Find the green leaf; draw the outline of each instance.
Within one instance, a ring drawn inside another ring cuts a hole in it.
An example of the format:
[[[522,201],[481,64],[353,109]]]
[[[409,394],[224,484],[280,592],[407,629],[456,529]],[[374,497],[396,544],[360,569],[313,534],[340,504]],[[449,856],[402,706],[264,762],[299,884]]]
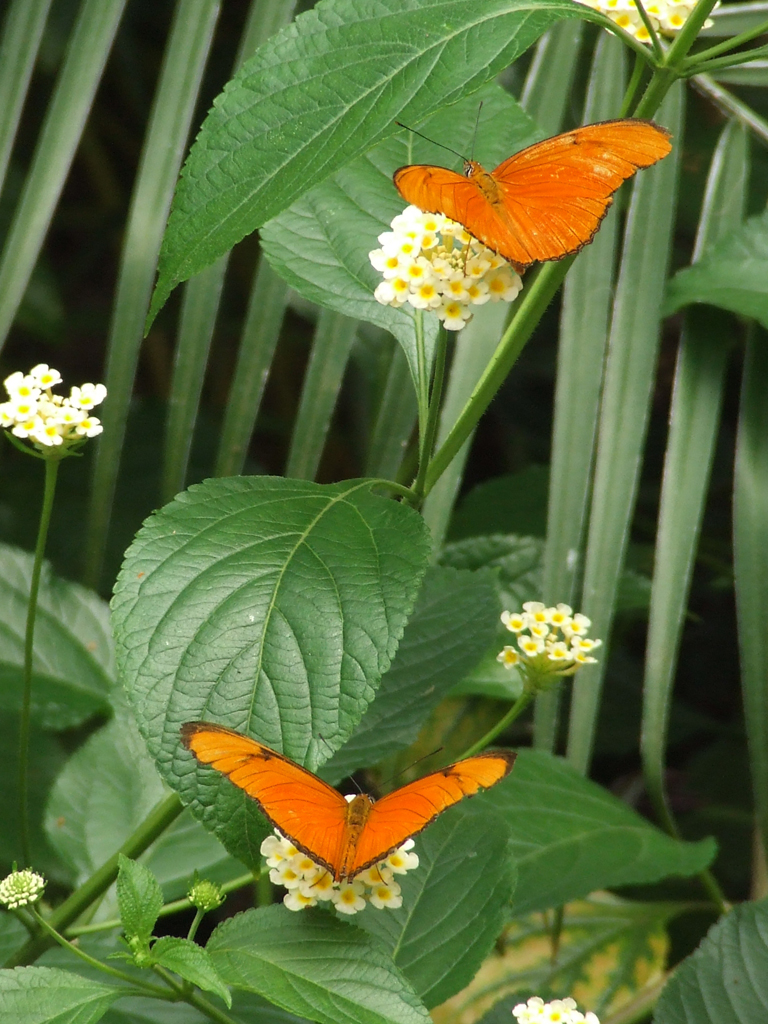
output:
[[[578,11],[566,0],[485,0],[481,5],[467,0],[379,0],[374,9],[351,0],[331,0],[304,14],[268,41],[226,86],[204,123],[183,170],[160,257],[160,274],[150,316],[155,315],[174,286],[215,261],[240,239],[282,211],[306,191],[395,131],[395,119],[418,126],[426,117],[476,91],[526,50],[547,27],[565,16],[595,17],[590,10]]]
[[[46,967],[18,967],[11,970],[0,970],[0,1018],[13,1024],[91,1024],[101,1019],[112,1002],[122,994],[120,989],[95,982],[69,972]]]
[[[700,303],[718,306],[738,314],[757,319],[764,327],[768,327],[768,210],[747,220],[741,227],[731,232],[707,251],[697,263],[678,272],[669,284],[664,307],[665,314],[670,314],[689,304]]]
[[[151,954],[153,962],[174,972],[198,987],[216,994],[231,1008],[232,1001],[230,993],[213,964],[208,952],[191,940],[172,936],[165,936],[160,938],[152,945]]]
[[[32,716],[43,728],[59,730],[75,727],[96,713],[108,711],[107,693],[112,687],[115,674],[108,607],[96,594],[78,585],[55,577],[46,561],[41,578],[35,633],[32,696]],[[34,556],[14,547],[0,543],[0,604],[4,610],[0,622],[0,714],[20,710],[27,606]]]
[[[4,963],[15,950],[21,947],[28,936],[27,930],[12,913],[0,912],[0,963]]]
[[[451,521],[449,535],[452,540],[497,533],[541,537],[545,536],[549,479],[549,467],[533,465],[519,472],[497,477],[476,486],[462,499]]]
[[[298,200],[289,209],[265,225],[260,235],[263,249],[273,268],[303,297],[347,315],[374,323],[394,334],[404,347],[415,385],[419,379],[412,307],[395,308],[378,303],[372,295],[382,276],[372,268],[368,253],[378,247],[378,234],[389,229],[392,218],[402,212],[405,203],[393,187],[392,174],[398,167],[410,163],[446,163],[446,150],[408,132],[401,132],[350,164]],[[492,168],[508,155],[536,141],[541,134],[516,101],[498,85],[494,83],[433,117],[418,130],[436,142],[449,141],[451,148],[468,154],[472,149],[480,101],[483,105],[478,133],[477,160]],[[436,317],[426,318],[428,354],[432,350],[436,333]]]
[[[33,726],[30,736],[30,769],[28,798],[31,832],[31,860],[36,870],[40,871],[48,877],[69,884],[72,880],[70,871],[52,851],[42,828],[43,810],[55,779],[65,763],[66,754],[58,738]],[[14,861],[23,862],[19,816],[18,767],[20,722],[17,714],[0,714],[0,763],[3,773],[3,783],[0,790],[0,877],[4,877]]]
[[[162,892],[154,874],[142,865],[120,854],[117,882],[117,894],[121,919],[127,939],[137,938],[143,942],[150,938],[163,904]]]
[[[471,538],[446,545],[439,558],[442,565],[475,570],[485,567],[497,569],[501,595],[506,609],[515,610],[521,607],[523,602],[538,598],[541,587],[541,561],[544,543],[538,538],[496,534]]]
[[[179,728],[186,721],[209,718],[248,733],[313,769],[348,737],[372,699],[381,675],[388,669],[414,603],[429,554],[428,534],[420,517],[405,505],[370,494],[371,481],[349,481],[331,486],[262,476],[208,481],[185,492],[149,520],[129,550],[116,588],[113,611],[121,670],[142,731],[161,772],[232,853],[248,864],[257,864],[265,826],[252,800],[212,769],[199,767],[180,745]]]
[[[477,799],[503,815],[511,829],[519,876],[513,908],[516,914],[556,907],[602,888],[651,882],[673,875],[691,876],[703,870],[715,856],[715,843],[710,839],[691,844],[670,838],[598,784],[584,778],[566,762],[543,751],[520,750],[513,774]]]
[[[720,919],[710,930],[699,948],[680,965],[662,993],[653,1018],[656,1024],[748,1024],[765,1019],[768,1005],[768,898],[758,902],[740,904]]]
[[[430,712],[479,659],[494,636],[499,612],[495,583],[491,574],[438,567],[429,571],[391,667],[382,679],[379,691],[347,743],[324,765],[320,775],[334,784],[360,767],[373,764],[412,743]]]
[[[540,913],[513,919],[497,949],[486,961],[472,984],[441,1010],[441,1024],[480,1017],[483,1024],[510,1024],[512,1007],[533,992],[547,1000],[573,994],[582,1010],[589,1009],[603,1017],[616,1015],[643,990],[657,984],[663,975],[669,943],[665,927],[670,918],[686,910],[686,904],[630,902],[605,893],[596,893],[590,899],[569,904],[565,906],[556,957],[552,955],[552,920]],[[482,1012],[492,1004],[494,1009],[485,1016]]]
[[[439,1005],[468,984],[491,949],[508,917],[508,907],[515,888],[516,876],[509,830],[502,817],[470,806],[462,806],[444,814],[416,840],[420,867],[397,879],[402,889],[403,905],[400,909],[377,911],[372,908],[359,918],[359,925],[380,938],[391,951],[393,959],[428,1008]]]
[[[225,981],[234,987],[259,994],[285,1010],[324,1024],[429,1024],[428,1014],[385,950],[377,941],[352,925],[337,920],[322,912],[305,911],[295,914],[280,905],[245,912],[221,924],[206,945],[216,968]]]
[[[71,757],[57,778],[46,807],[45,828],[49,841],[65,862],[75,870],[77,885],[89,878],[139,826],[166,792],[129,711],[118,704],[115,719],[91,736]],[[141,861],[158,877],[166,901],[184,896],[195,868],[215,881],[226,881],[242,874],[242,866],[227,855],[220,843],[185,811],[142,856]],[[102,899],[94,920],[109,920],[117,915],[116,896],[113,886]]]

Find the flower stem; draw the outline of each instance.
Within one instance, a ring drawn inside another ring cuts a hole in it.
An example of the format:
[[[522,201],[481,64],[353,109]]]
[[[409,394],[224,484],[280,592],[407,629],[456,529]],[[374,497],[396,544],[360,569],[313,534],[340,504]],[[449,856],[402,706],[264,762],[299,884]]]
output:
[[[89,965],[140,990],[135,994],[148,995],[168,1001],[174,1001],[178,998],[174,993],[158,986],[152,985],[102,962],[88,954],[78,946],[70,942],[55,929],[33,908],[33,913],[39,925],[54,941]]]
[[[632,75],[625,94],[619,114],[619,117],[626,117],[630,110],[640,83],[645,65],[641,57],[636,53]]]
[[[450,432],[432,460],[426,475],[425,494],[428,494],[469,437],[505,379],[562,282],[575,257],[571,255],[559,261],[544,264],[529,287],[524,293],[520,306],[500,341],[495,352]]]
[[[515,721],[532,700],[534,694],[525,689],[507,713],[479,740],[468,748],[463,754],[461,759],[472,756],[481,752],[501,734],[511,723]]]
[[[34,641],[34,633],[40,580],[44,554],[54,500],[58,470],[60,460],[55,457],[45,458],[45,476],[43,500],[36,544],[26,619],[21,716],[19,734],[19,771],[18,775],[21,840],[23,865],[31,867],[31,855],[28,801],[29,747]]]
[[[190,926],[187,937],[190,941],[194,940],[195,935],[199,926],[203,919],[205,913],[202,909],[198,908],[192,923]]]
[[[134,858],[144,851],[178,816],[184,808],[177,794],[172,794],[157,805],[116,853],[53,912],[47,922],[53,930],[60,932],[79,917],[89,906],[107,890],[117,876],[119,854]],[[52,943],[50,936],[38,934],[13,954],[3,966],[12,967],[34,962]]]

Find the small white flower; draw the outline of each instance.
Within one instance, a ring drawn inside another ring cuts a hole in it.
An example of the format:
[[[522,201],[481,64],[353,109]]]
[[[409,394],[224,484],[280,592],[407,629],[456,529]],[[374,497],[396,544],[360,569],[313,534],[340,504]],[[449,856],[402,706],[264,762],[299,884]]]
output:
[[[525,616],[519,613],[510,613],[508,610],[501,613],[501,620],[508,630],[517,633],[521,632],[526,626],[526,620]]]
[[[318,901],[328,901],[333,899],[334,883],[332,875],[326,870],[322,870],[317,874],[310,878],[304,878],[300,883],[298,889],[303,895],[314,899]]]
[[[370,903],[378,909],[397,909],[402,906],[402,898],[400,886],[395,881],[387,883],[383,883],[373,886],[369,899]]]
[[[36,380],[38,386],[42,389],[49,389],[62,382],[62,377],[58,370],[48,366],[47,364],[41,363],[32,368],[29,375]]]
[[[318,901],[314,897],[308,896],[297,888],[289,890],[283,898],[284,905],[291,911],[300,911],[316,905]]]
[[[36,380],[30,375],[25,375],[17,371],[4,380],[4,384],[7,392],[12,399],[23,398],[38,398],[41,392]]]
[[[302,880],[302,876],[293,868],[291,861],[282,861],[279,865],[271,869],[269,873],[269,877],[273,884],[281,885],[289,889],[298,889],[299,885]]]
[[[78,407],[84,410],[88,410],[101,403],[105,398],[107,393],[106,388],[103,384],[84,383],[81,387],[72,387],[70,395],[70,401],[73,406]]]
[[[0,903],[11,909],[13,909],[34,903],[40,898],[46,886],[46,882],[43,876],[29,869],[14,871],[0,882]]]
[[[332,898],[335,906],[338,911],[348,915],[352,915],[364,909],[366,905],[366,901],[363,897],[364,888],[363,883],[356,881],[350,882],[342,882],[337,890],[335,890]]]
[[[33,435],[39,428],[43,426],[43,421],[39,416],[35,416],[23,421],[17,421],[15,425],[12,429],[12,433],[16,436],[22,438],[27,438]]]
[[[496,660],[502,664],[505,668],[510,669],[519,664],[521,657],[519,653],[512,647],[507,645],[503,649],[497,656]]]
[[[103,428],[99,419],[95,417],[86,417],[76,424],[75,433],[81,436],[94,437],[102,432]]]

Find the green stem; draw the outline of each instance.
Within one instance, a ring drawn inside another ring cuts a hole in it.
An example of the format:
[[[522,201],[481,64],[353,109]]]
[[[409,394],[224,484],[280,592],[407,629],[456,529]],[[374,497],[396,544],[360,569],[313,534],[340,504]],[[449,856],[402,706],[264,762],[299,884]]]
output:
[[[415,324],[417,355],[418,383],[417,393],[419,432],[419,466],[425,461],[424,449],[429,407],[429,384],[426,361],[426,354],[424,332],[423,311],[417,308],[415,316]]]
[[[636,6],[645,27],[649,34],[653,51],[657,61],[662,62],[664,58],[664,53],[657,34],[641,0],[636,0]]]
[[[422,497],[425,482],[436,438],[443,390],[447,352],[448,334],[442,324],[438,331],[434,373],[422,446],[420,452],[420,460],[417,476],[412,489],[419,501]]]
[[[687,65],[683,72],[686,77],[702,74],[709,74],[715,70],[739,66],[768,55],[768,47],[761,47],[745,53],[736,54],[698,63]]]
[[[48,922],[54,931],[61,932],[75,920],[98,898],[107,890],[117,876],[119,853],[134,859],[140,854],[176,819],[183,809],[183,805],[175,793],[160,802],[116,853],[49,916]],[[53,944],[48,936],[38,934],[12,955],[4,966],[11,967],[31,963]]]
[[[699,0],[668,49],[666,56],[665,65],[669,68],[676,69],[680,67],[712,10],[718,0]]]
[[[40,927],[50,935],[51,939],[92,967],[96,969],[131,985],[134,989],[139,988],[137,995],[149,995],[167,1001],[176,1001],[176,994],[158,986],[152,985],[102,962],[86,953],[79,947],[71,943],[57,931],[33,907],[33,913]]]
[[[728,39],[721,43],[687,57],[683,62],[683,67],[696,62],[708,60],[733,50],[759,36],[768,32],[768,20],[753,28]]]
[[[87,934],[110,930],[121,926],[120,918],[116,918],[96,923],[70,927],[66,931],[66,937],[73,938]],[[227,883],[223,883],[220,887],[223,896],[253,882],[253,874],[249,872]],[[167,903],[161,909],[158,916],[162,917],[190,909],[190,903],[188,897]]]
[[[630,110],[639,86],[644,68],[644,63],[638,54],[635,54],[635,60],[632,75],[625,94],[618,117],[622,118],[627,116]]]
[[[651,118],[657,111],[667,93],[676,80],[676,73],[666,68],[662,68],[655,71],[645,91],[632,116],[639,118]]]
[[[383,478],[371,478],[368,482],[373,485],[385,487],[412,504],[416,504],[418,500],[415,492],[413,489],[400,484],[394,481]]]
[[[461,759],[473,756],[481,752],[501,734],[511,723],[515,721],[532,700],[534,694],[525,689],[510,709],[484,736],[464,752]]]
[[[187,937],[191,941],[193,941],[199,926],[206,912],[201,909],[197,908],[195,916],[191,925],[190,926]]]
[[[432,460],[426,475],[425,494],[428,494],[471,434],[511,369],[551,300],[560,286],[575,257],[571,255],[559,261],[544,264],[527,290],[514,317],[499,343],[495,352],[450,432]]]
[[[31,858],[28,797],[29,755],[34,639],[34,633],[41,571],[54,500],[60,458],[52,456],[45,459],[45,474],[44,493],[36,545],[27,612],[24,655],[22,704],[19,737],[19,804],[23,864],[31,867]]]
[[[218,1024],[240,1024],[240,1022],[223,1011],[218,1008],[199,992],[193,991],[185,997],[188,1002]]]

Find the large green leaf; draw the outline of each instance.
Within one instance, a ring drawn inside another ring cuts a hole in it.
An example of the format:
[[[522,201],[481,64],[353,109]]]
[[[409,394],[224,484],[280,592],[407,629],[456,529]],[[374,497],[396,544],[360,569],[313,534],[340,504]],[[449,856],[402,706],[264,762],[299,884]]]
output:
[[[229,1008],[232,1003],[231,996],[212,963],[208,952],[192,940],[173,936],[162,936],[153,944],[151,952],[153,962],[176,973],[185,980],[205,990],[217,994]]]
[[[187,720],[210,719],[246,732],[313,769],[348,737],[372,699],[381,676],[388,668],[415,600],[429,554],[428,534],[421,518],[405,505],[370,494],[370,480],[330,485],[268,477],[210,480],[183,493],[146,523],[128,552],[116,589],[113,610],[119,662],[138,723],[161,772],[234,854],[248,863],[257,863],[264,822],[247,796],[209,768],[200,768],[179,742],[179,727]]]
[[[711,247],[697,263],[678,272],[669,284],[664,309],[665,314],[672,313],[689,304],[700,303],[718,306],[744,316],[753,317],[768,329],[768,211],[747,219],[742,226],[726,235],[721,241]]]
[[[49,564],[45,562],[40,585],[34,643],[32,699],[32,716],[42,727],[59,730],[76,726],[98,711],[106,711],[108,707],[106,696],[113,683],[115,670],[107,605],[94,593],[76,584],[54,577]],[[19,711],[21,706],[22,674],[27,607],[34,556],[8,545],[0,545],[0,605],[3,610],[0,620],[0,712]]]
[[[321,776],[334,784],[359,767],[372,765],[412,743],[430,712],[479,659],[495,634],[498,616],[498,603],[494,578],[487,572],[473,572],[437,567],[429,571],[391,667],[382,679],[380,689],[347,743],[322,767]]]
[[[547,753],[528,749],[520,751],[513,774],[477,799],[503,815],[510,826],[520,876],[512,909],[517,914],[559,906],[601,888],[652,882],[671,875],[689,876],[705,869],[715,854],[715,843],[710,839],[691,844],[670,838],[606,790],[582,776],[566,762]]]
[[[166,792],[128,710],[117,700],[115,718],[89,738],[70,758],[56,780],[46,807],[45,826],[48,840],[61,857],[74,871],[77,884],[81,884],[110,857],[141,823]],[[225,881],[242,874],[242,866],[226,854],[219,841],[188,813],[184,812],[143,855],[141,860],[159,878],[166,901],[184,896],[195,869],[216,881]],[[109,920],[117,915],[114,885],[103,898],[96,913],[96,920]]]
[[[516,873],[511,851],[509,830],[502,818],[483,809],[478,812],[471,806],[463,806],[445,814],[416,839],[420,867],[397,879],[402,888],[403,906],[397,910],[367,911],[359,919],[359,925],[380,938],[391,951],[395,963],[403,972],[427,1007],[438,1005],[467,985],[493,946],[508,916],[508,907],[515,887]]]
[[[261,244],[273,268],[296,290],[312,301],[387,329],[399,339],[406,352],[414,381],[419,380],[412,308],[397,309],[377,303],[372,294],[381,277],[371,266],[368,254],[379,245],[377,237],[406,205],[393,186],[392,173],[400,166],[411,163],[459,163],[437,145],[403,131],[357,159],[305,195],[262,229]],[[478,104],[482,103],[475,158],[492,168],[508,155],[536,141],[541,134],[516,101],[500,87],[494,83],[433,117],[419,130],[438,143],[442,141],[458,152],[471,153],[478,116]],[[436,317],[425,320],[430,334],[427,346],[431,349],[436,331]]]
[[[663,977],[669,943],[665,927],[670,918],[686,910],[686,904],[632,902],[604,893],[597,893],[586,900],[565,905],[556,956],[553,951],[552,918],[540,913],[513,919],[494,953],[485,962],[472,984],[439,1010],[438,1024],[449,1024],[468,1019],[477,1019],[490,1004],[494,1009],[482,1017],[482,1024],[515,1024],[510,1012],[513,1006],[533,992],[545,999],[561,998],[566,993],[574,997],[581,1008],[611,1017],[641,993],[658,984]]]
[[[39,967],[18,967],[11,970],[0,970],[0,1018],[13,1024],[92,1024],[101,1019],[109,1005],[122,994],[119,989],[86,979],[79,975],[53,968]]]
[[[213,934],[206,947],[219,974],[233,987],[257,993],[284,1009],[324,1024],[428,1024],[430,1018],[410,986],[379,942],[353,926],[336,920],[326,913],[305,911],[295,914],[280,905],[246,912],[221,924]]]
[[[51,878],[67,883],[71,883],[71,872],[52,851],[42,827],[43,811],[52,784],[65,763],[66,756],[58,737],[33,726],[30,736],[30,744],[28,804],[30,823],[31,861],[35,868]],[[4,877],[14,861],[23,862],[19,809],[18,777],[19,735],[20,722],[17,713],[0,714],[0,763],[3,773],[0,791],[0,877]]]
[[[662,993],[654,1017],[655,1024],[753,1024],[768,1018],[768,898],[755,903],[746,903],[736,907],[714,925],[698,949],[680,965]]]
[[[225,87],[205,122],[183,169],[160,257],[160,275],[150,315],[161,306],[174,286],[213,262],[247,234],[281,212],[307,190],[396,131],[395,118],[415,126],[436,111],[476,91],[526,50],[549,25],[566,16],[599,17],[564,0],[409,0],[379,0],[373,7],[350,0],[326,0],[272,37]]]

